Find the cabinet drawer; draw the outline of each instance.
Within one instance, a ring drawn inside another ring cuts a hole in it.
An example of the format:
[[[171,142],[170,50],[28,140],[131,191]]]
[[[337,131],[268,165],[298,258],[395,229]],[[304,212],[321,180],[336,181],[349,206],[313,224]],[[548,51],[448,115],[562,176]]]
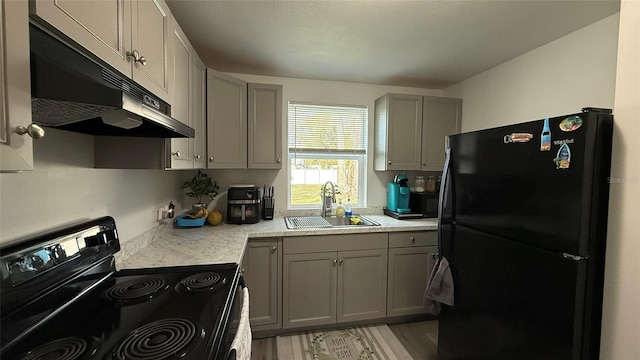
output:
[[[388,245],[388,233],[365,233],[363,234],[324,235],[312,236],[307,236],[285,237],[283,240],[283,248],[284,254],[306,253],[330,251],[363,250],[370,249],[386,249]]]
[[[437,245],[437,231],[420,231],[418,232],[393,232],[389,233],[389,248],[405,247],[418,246],[422,246]]]

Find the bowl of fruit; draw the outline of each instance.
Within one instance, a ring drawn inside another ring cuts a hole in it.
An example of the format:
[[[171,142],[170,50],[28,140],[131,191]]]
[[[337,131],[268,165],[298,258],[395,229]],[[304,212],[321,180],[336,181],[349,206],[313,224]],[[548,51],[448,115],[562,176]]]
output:
[[[209,214],[206,208],[202,207],[197,209],[193,209],[186,213],[176,217],[176,225],[180,227],[199,227],[203,226],[206,221]]]

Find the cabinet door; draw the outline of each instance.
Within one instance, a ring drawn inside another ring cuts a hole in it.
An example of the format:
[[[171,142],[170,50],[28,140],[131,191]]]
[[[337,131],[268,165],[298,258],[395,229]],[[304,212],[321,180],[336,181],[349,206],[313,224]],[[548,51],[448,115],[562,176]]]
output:
[[[246,82],[207,68],[207,135],[208,169],[247,169],[247,119],[246,114],[247,86]]]
[[[248,168],[259,169],[282,169],[282,85],[258,84],[248,84]]]
[[[425,96],[423,104],[422,139],[422,161],[420,170],[425,171],[442,171],[444,166],[445,152],[445,137],[454,134],[459,133],[461,129],[462,99],[435,97],[429,97]]]
[[[193,119],[192,126],[195,131],[195,136],[192,140],[193,148],[193,168],[202,169],[206,167],[206,79],[206,68],[203,62],[194,51],[193,62]]]
[[[338,286],[337,309],[337,322],[343,322],[368,319],[381,318],[386,317],[387,283],[387,249],[382,249],[370,250],[346,251],[338,252]]]
[[[252,328],[261,326],[261,330],[269,328],[277,328],[281,327],[281,318],[280,314],[281,304],[281,275],[280,271],[282,264],[282,253],[280,244],[278,238],[267,238],[263,239],[249,239],[246,255],[246,263],[245,280],[251,294],[250,309],[250,320]]]
[[[28,134],[20,135],[15,131],[18,126],[26,127],[30,125],[31,115],[30,66],[28,21],[28,3],[24,1],[7,1],[3,0],[0,4],[0,53],[0,171],[33,170],[33,146],[32,139]]]
[[[375,101],[374,112],[375,127],[374,134],[374,170],[378,171],[395,170],[418,170],[420,166],[422,111],[422,97],[415,95],[393,94],[386,94]]]
[[[126,56],[127,51],[131,51],[131,0],[104,0],[88,1],[66,0],[39,0],[30,2],[32,14],[48,23],[99,58],[127,76],[131,77],[131,65]]]
[[[322,253],[283,255],[283,328],[290,328],[314,325],[332,324],[336,322],[337,252],[326,252]]]
[[[170,82],[174,80],[170,74],[173,68],[173,59],[169,48],[171,44],[171,20],[170,11],[164,0],[132,0],[132,12],[131,43],[132,49],[138,51],[139,55],[145,58],[146,64],[133,61],[132,79],[168,103],[173,103],[170,91]]]
[[[173,102],[171,108],[171,113],[172,117],[187,125],[192,126],[191,121],[193,119],[194,103],[193,105],[194,95],[193,78],[191,74],[192,64],[192,56],[193,50],[188,40],[178,24],[174,20],[171,39],[172,43],[173,71],[174,80],[172,83]],[[193,168],[192,139],[188,138],[171,138],[171,169]]]
[[[396,316],[425,313],[423,306],[423,298],[429,275],[433,267],[437,250],[437,246],[419,246],[417,247],[410,247],[389,249],[389,262],[387,316]]]

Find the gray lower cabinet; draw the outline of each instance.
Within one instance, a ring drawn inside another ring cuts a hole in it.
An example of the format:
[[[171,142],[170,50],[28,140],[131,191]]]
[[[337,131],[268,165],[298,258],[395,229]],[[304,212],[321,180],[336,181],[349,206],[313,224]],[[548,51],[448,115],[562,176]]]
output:
[[[337,276],[337,252],[322,252],[320,253],[298,254],[284,255],[283,266],[283,328],[289,328],[314,325],[332,324],[336,322]]]
[[[386,317],[387,259],[388,234],[384,233],[375,234],[357,234],[330,236],[314,236],[285,238],[283,245],[283,328],[290,328],[346,322],[351,321]]]
[[[245,265],[245,283],[249,289],[250,297],[250,322],[253,330],[265,330],[281,328],[282,323],[281,310],[281,279],[282,259],[281,240],[278,238],[260,238],[249,240],[243,261]]]
[[[337,253],[338,261],[337,322],[343,322],[376,318],[382,318],[386,316],[387,281],[387,249],[382,249],[346,251]]]
[[[433,231],[409,232],[389,233],[389,259],[387,311],[387,316],[399,316],[425,313],[423,306],[423,298],[429,274],[433,267],[438,249],[437,244],[437,232]]]

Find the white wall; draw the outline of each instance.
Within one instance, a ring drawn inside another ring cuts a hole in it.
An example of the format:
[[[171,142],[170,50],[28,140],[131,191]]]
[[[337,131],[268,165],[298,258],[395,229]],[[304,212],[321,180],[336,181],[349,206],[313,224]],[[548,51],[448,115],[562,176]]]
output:
[[[230,75],[248,82],[260,83],[279,84],[283,85],[283,162],[283,169],[279,171],[271,170],[210,170],[206,171],[225,189],[231,184],[238,183],[244,184],[248,183],[257,185],[272,184],[276,187],[276,210],[286,210],[287,201],[287,163],[286,159],[287,149],[287,105],[289,101],[311,102],[325,104],[363,105],[368,107],[368,124],[369,128],[367,186],[367,207],[381,207],[386,205],[386,183],[393,179],[394,172],[376,172],[372,171],[373,151],[374,100],[384,94],[390,92],[423,95],[442,96],[442,90],[387,86],[355,83],[287,78],[231,73]],[[222,195],[215,207],[224,211],[225,199]]]
[[[34,142],[34,171],[0,174],[0,243],[6,243],[31,234],[72,222],[111,214],[115,219],[123,242],[154,227],[156,223],[154,218],[155,210],[173,200],[183,201],[181,186],[184,173],[158,170],[117,170],[93,169],[93,137],[81,134],[46,128],[46,136]]]
[[[640,1],[622,0],[621,5],[616,90],[614,110],[615,122],[611,176],[617,180],[611,183],[607,245],[604,304],[601,345],[601,359],[640,359],[640,288],[640,225],[638,213],[638,204],[640,204],[640,162],[638,158],[640,151],[640,44]]]
[[[463,98],[463,112],[462,131],[469,131],[532,120],[558,115],[578,112],[584,107],[596,107],[613,108],[614,96],[617,42],[619,14],[615,14],[536,49],[462,82],[445,90],[446,96]]]

